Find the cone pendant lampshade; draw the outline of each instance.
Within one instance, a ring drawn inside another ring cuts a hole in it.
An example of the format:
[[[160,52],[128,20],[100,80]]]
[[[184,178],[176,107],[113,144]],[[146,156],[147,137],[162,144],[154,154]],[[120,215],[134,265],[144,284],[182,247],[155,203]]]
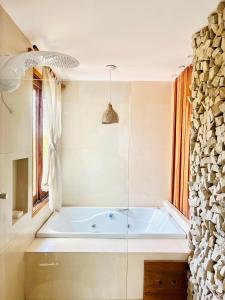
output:
[[[107,109],[103,114],[102,120],[102,124],[108,124],[119,123],[119,118],[117,112],[114,110],[112,105],[110,101],[109,103]],[[106,66],[109,71],[109,98],[111,102],[111,71],[117,68],[116,67],[115,65],[108,65]]]
[[[110,124],[117,123],[119,122],[119,118],[117,113],[116,112],[113,108],[111,103],[109,103],[108,106],[107,110],[103,113],[102,124]]]

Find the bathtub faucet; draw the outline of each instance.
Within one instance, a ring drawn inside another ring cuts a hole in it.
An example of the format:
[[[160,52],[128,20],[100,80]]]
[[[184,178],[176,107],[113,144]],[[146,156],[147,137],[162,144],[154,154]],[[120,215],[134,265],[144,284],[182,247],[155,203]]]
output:
[[[129,210],[129,208],[118,208],[120,209],[116,209],[116,211],[121,212],[128,212]]]

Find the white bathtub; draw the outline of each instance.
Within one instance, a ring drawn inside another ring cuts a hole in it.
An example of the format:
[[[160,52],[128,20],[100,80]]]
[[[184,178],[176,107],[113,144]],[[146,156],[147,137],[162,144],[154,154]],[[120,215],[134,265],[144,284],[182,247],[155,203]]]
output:
[[[57,237],[102,238],[172,238],[176,239],[185,238],[186,234],[182,229],[175,221],[171,215],[167,212],[165,208],[154,208],[132,207],[128,209],[126,208],[109,208],[77,207],[63,207],[60,212],[55,212],[41,228],[37,233],[37,237],[52,237],[56,238]]]

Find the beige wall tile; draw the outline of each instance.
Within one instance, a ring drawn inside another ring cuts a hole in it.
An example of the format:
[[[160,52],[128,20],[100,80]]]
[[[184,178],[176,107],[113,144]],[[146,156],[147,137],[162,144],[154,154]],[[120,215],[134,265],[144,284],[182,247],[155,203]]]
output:
[[[59,300],[77,300],[84,299],[89,300],[94,299],[98,300],[111,299],[126,299],[126,281],[127,259],[126,254],[110,253],[106,254],[102,253],[48,253],[26,253],[25,259],[26,261],[26,300],[48,300],[52,299]]]
[[[28,71],[22,82],[21,86],[17,91],[5,95],[5,99],[7,103],[14,111],[13,115],[10,114],[0,100],[0,192],[8,192],[8,199],[4,200],[0,199],[0,288],[0,300],[24,300],[24,252],[33,239],[36,231],[51,213],[46,206],[39,214],[32,218],[32,72]],[[13,181],[12,170],[12,166],[13,160],[18,159],[25,158],[29,158],[29,181],[28,212],[19,220],[12,226]],[[6,54],[11,55],[26,51],[30,44],[26,38],[10,18],[0,6],[0,34],[1,38],[0,49],[0,54]]]
[[[172,118],[171,103],[172,102],[171,95],[172,87],[170,82],[136,82],[132,83],[131,98],[130,120],[131,124],[129,162],[129,202],[130,206],[161,206],[165,200],[169,200],[170,170],[170,160],[172,144],[171,143]]]
[[[32,151],[32,111],[32,71],[29,70],[26,75],[26,77],[22,80],[21,85],[18,90],[11,93],[4,93],[5,102],[12,109],[14,113],[12,114],[9,113],[6,108],[0,100],[0,115],[1,129],[0,134],[1,138],[0,149],[0,153],[5,154],[13,153],[15,157],[18,155],[24,155]]]
[[[112,103],[119,115],[121,123],[110,126],[101,124],[103,111],[107,108],[108,101],[107,94],[108,83],[104,82],[69,82],[63,93],[63,123],[62,146],[63,186],[63,205],[92,206],[128,206],[128,187],[127,183],[128,173],[128,162],[129,104],[130,83],[113,83],[112,88]]]

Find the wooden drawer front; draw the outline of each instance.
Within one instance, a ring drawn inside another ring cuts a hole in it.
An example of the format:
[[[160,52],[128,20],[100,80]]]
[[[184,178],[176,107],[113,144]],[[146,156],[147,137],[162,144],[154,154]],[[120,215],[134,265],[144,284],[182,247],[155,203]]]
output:
[[[143,300],[187,300],[187,272],[188,266],[187,262],[173,261],[145,261],[144,266],[144,293]]]

